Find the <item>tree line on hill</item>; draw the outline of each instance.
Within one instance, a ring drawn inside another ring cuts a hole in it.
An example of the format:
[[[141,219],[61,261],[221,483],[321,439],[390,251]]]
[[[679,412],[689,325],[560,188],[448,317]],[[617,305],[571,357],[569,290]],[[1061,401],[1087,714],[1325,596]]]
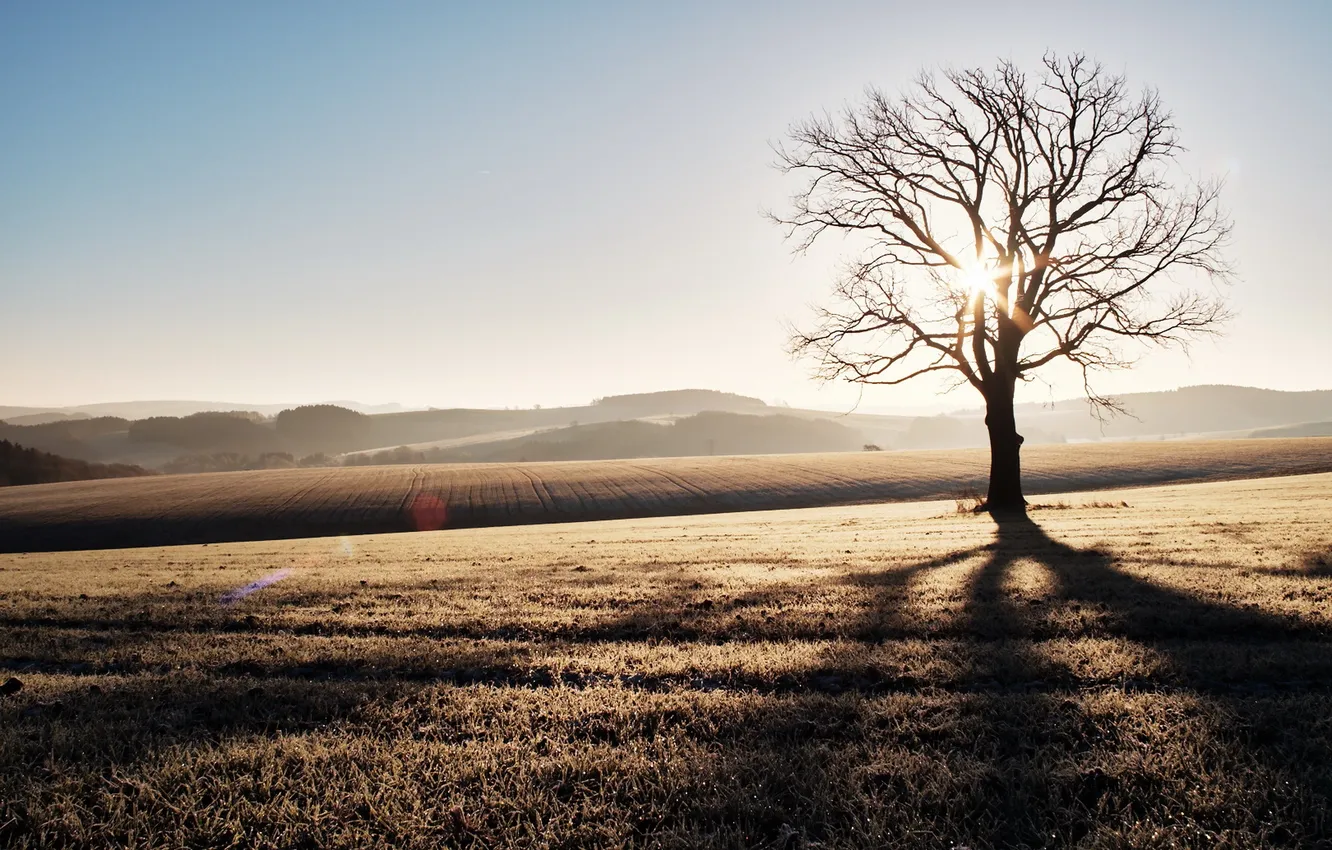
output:
[[[80,419],[67,419],[31,425],[17,425],[0,421],[0,438],[29,447],[68,457],[93,461],[104,459],[96,444],[109,436],[125,433],[131,422],[115,417],[99,417]]]
[[[667,423],[632,420],[576,425],[543,431],[528,436],[457,447],[414,449],[406,445],[378,452],[350,455],[342,461],[347,465],[366,465],[416,463],[506,462],[616,459],[624,458],[851,451],[860,450],[865,443],[860,432],[832,421],[781,415],[753,415],[705,411]]]
[[[148,460],[158,466],[186,456],[196,458],[233,454],[255,464],[261,456],[287,454],[301,458],[320,453],[334,455],[383,447],[463,438],[484,433],[564,427],[573,421],[600,422],[654,415],[687,415],[711,409],[758,411],[766,407],[759,399],[706,390],[679,391],[605,397],[583,407],[536,409],[438,409],[369,415],[333,404],[298,406],[267,417],[256,411],[209,411],[180,416],[153,416],[133,421],[114,417],[64,418],[32,425],[0,424],[0,437],[62,455],[96,461],[127,458]],[[243,463],[235,458],[217,460],[223,467]]]
[[[155,474],[140,467],[126,464],[102,464],[67,458],[32,448],[26,448],[6,440],[0,440],[0,486],[24,485],[81,480],[143,476]]]
[[[298,457],[288,452],[243,453],[233,452],[198,453],[180,456],[162,467],[168,473],[209,472],[306,467],[439,463],[585,460],[643,457],[842,451],[860,450],[864,442],[858,431],[830,421],[778,415],[762,416],[706,412],[668,423],[629,420],[547,429],[527,436],[454,447],[415,447],[403,445],[394,448],[340,455],[320,451]]]

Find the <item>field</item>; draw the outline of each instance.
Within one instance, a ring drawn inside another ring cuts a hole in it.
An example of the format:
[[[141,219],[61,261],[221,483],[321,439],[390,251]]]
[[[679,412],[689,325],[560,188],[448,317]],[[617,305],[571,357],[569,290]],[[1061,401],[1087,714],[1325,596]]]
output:
[[[0,663],[23,687],[0,698],[0,843],[6,846],[263,847],[1213,847],[1332,847],[1332,474],[1042,497],[1027,523],[957,513],[951,501],[115,551],[0,555]]]
[[[0,551],[57,550],[327,536],[417,530],[804,507],[946,497],[983,486],[989,469],[986,450],[683,458],[557,463],[460,464],[237,472],[0,488]],[[1332,437],[1282,440],[1190,441],[1033,446],[1024,451],[1024,474],[1030,494],[1198,480],[1213,480],[1332,471]]]

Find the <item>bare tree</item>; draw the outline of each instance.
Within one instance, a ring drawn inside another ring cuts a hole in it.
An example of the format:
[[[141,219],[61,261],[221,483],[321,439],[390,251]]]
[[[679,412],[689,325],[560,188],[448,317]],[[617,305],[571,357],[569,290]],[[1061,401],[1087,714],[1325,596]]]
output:
[[[1194,181],[1179,173],[1177,130],[1154,89],[1132,94],[1124,79],[1079,55],[1064,58],[1047,56],[1039,73],[1029,76],[1006,60],[991,71],[976,69],[921,75],[908,93],[895,98],[871,88],[862,103],[793,125],[789,145],[777,146],[778,167],[805,180],[789,214],[773,214],[802,252],[830,231],[864,238],[864,251],[849,264],[812,330],[792,333],[792,352],[815,359],[819,378],[890,386],[940,372],[975,387],[984,398],[992,457],[986,510],[1024,511],[1014,399],[1016,383],[1060,358],[1080,366],[1088,397],[1098,413],[1117,410],[1115,403],[1091,390],[1090,372],[1130,365],[1121,343],[1185,344],[1191,335],[1215,333],[1228,315],[1215,285],[1201,293],[1197,283],[1223,281],[1231,274],[1223,254],[1231,224],[1218,203],[1220,181]]]

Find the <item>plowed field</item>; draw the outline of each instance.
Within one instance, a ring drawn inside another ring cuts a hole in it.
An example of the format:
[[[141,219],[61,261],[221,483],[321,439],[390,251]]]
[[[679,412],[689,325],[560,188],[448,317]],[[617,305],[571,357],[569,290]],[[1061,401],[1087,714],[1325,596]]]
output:
[[[985,450],[954,451],[682,458],[550,463],[397,466],[240,472],[65,483],[0,489],[0,551],[68,550],[288,538],[805,507],[951,497],[968,488],[983,488],[989,468]],[[1332,471],[1332,438],[1276,440],[1115,443],[1031,447],[1024,455],[1026,485],[1031,494],[1188,481],[1228,479]]]

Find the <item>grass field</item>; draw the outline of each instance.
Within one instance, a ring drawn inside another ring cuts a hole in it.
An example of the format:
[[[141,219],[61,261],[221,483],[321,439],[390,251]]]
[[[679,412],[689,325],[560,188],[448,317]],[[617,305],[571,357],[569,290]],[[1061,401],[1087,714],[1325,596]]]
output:
[[[989,472],[986,450],[949,451],[685,458],[557,463],[473,464],[255,471],[0,488],[0,551],[58,550],[309,537],[335,535],[802,507],[948,497],[969,488],[982,488]],[[1029,494],[1176,482],[1332,471],[1332,437],[1282,440],[1158,442],[1034,446],[1024,451],[1024,476]]]
[[[952,501],[187,547],[0,556],[0,663],[23,687],[0,698],[0,846],[343,847],[1332,847],[1332,474],[1045,497],[1026,524],[956,513]]]

